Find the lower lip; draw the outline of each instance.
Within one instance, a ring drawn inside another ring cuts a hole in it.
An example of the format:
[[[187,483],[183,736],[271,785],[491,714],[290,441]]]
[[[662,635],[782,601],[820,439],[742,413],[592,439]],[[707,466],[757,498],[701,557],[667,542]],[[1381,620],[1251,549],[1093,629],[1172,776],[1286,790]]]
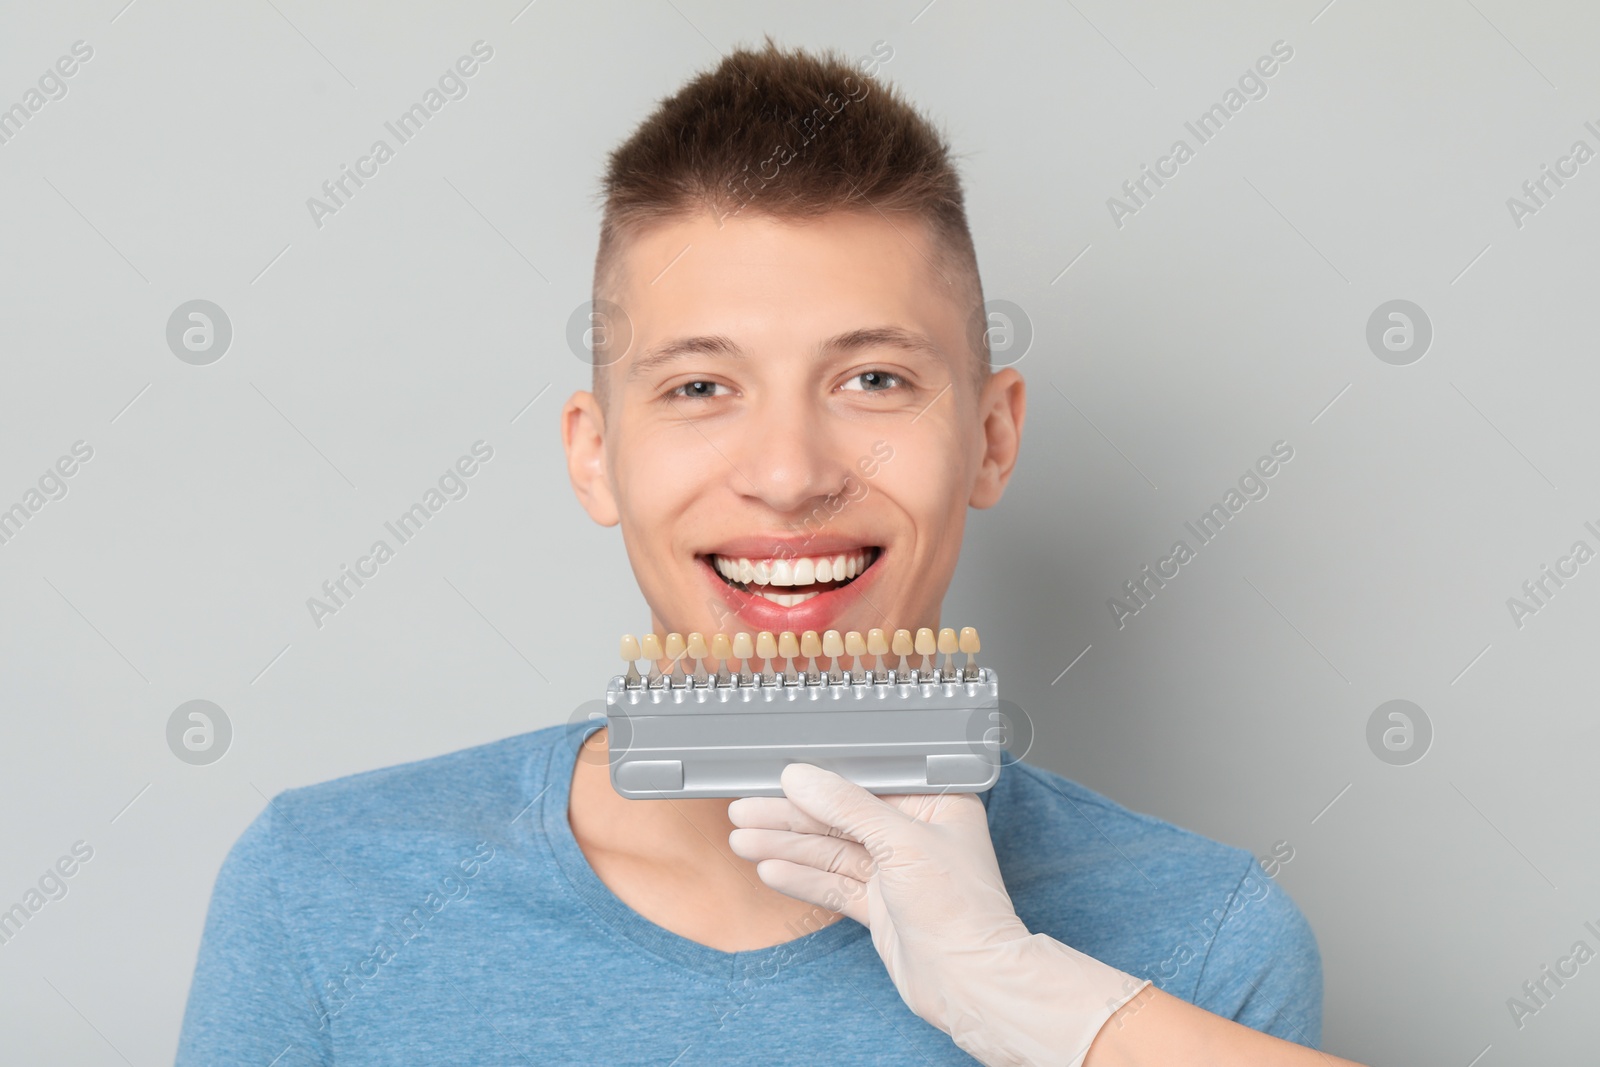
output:
[[[808,630],[825,631],[861,598],[865,588],[874,581],[880,569],[883,553],[881,549],[872,565],[847,585],[823,592],[793,607],[781,606],[756,593],[740,590],[727,584],[704,556],[698,559],[708,581],[714,585],[719,596],[739,619],[748,624],[752,631],[788,632],[801,633]]]

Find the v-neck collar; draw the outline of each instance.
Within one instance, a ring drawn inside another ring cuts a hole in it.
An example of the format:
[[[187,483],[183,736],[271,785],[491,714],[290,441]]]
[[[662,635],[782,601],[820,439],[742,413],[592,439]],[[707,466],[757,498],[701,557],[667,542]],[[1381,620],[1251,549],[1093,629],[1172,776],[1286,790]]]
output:
[[[649,954],[710,977],[731,980],[755,970],[765,972],[775,962],[786,968],[806,963],[869,937],[868,929],[847,916],[797,939],[760,949],[725,952],[693,941],[656,924],[633,910],[604,884],[592,868],[573,835],[568,818],[573,769],[581,743],[604,723],[592,721],[558,730],[546,753],[532,752],[523,773],[524,805],[531,804],[543,841],[567,885],[601,923]]]

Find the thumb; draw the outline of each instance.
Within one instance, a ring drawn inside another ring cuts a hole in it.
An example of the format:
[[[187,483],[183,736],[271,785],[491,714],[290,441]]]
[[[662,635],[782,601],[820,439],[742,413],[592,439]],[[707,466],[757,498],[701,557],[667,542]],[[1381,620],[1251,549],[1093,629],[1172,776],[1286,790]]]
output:
[[[882,842],[891,829],[909,818],[899,809],[881,800],[860,786],[834,772],[805,763],[791,763],[781,771],[780,783],[788,799],[806,814],[868,847],[869,852],[876,852],[873,844]]]

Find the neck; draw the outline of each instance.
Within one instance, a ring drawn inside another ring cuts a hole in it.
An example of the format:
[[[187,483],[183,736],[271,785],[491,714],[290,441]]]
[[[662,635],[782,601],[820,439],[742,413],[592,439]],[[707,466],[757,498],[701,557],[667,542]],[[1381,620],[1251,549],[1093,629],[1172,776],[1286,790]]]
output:
[[[654,923],[697,942],[728,952],[762,948],[800,938],[842,918],[838,914],[779,893],[762,883],[753,864],[732,853],[727,841],[733,827],[726,813],[732,798],[630,800],[617,795],[610,782],[606,729],[591,734],[574,763],[568,815],[573,834],[598,877],[625,903]]]
[[[732,798],[699,798],[651,800],[629,800],[616,793],[609,779],[608,730],[602,729],[592,734],[582,747],[573,771],[569,818],[576,836],[597,846],[647,862],[679,862],[689,857],[712,859],[713,851],[726,858],[729,876],[737,872],[759,886],[753,865],[734,854],[726,843],[733,826],[726,813]]]

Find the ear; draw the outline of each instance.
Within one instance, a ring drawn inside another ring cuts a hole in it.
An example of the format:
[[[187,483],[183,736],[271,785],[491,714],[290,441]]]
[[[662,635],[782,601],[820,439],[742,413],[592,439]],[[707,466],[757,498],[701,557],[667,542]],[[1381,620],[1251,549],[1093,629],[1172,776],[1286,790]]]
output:
[[[579,390],[565,403],[561,417],[561,429],[570,480],[578,500],[592,519],[602,526],[616,526],[620,519],[607,470],[603,412],[594,394]]]
[[[1018,458],[1026,407],[1026,383],[1014,368],[1006,368],[989,376],[979,399],[979,414],[982,434],[980,468],[967,503],[974,508],[989,508],[998,503],[1013,472]]]

